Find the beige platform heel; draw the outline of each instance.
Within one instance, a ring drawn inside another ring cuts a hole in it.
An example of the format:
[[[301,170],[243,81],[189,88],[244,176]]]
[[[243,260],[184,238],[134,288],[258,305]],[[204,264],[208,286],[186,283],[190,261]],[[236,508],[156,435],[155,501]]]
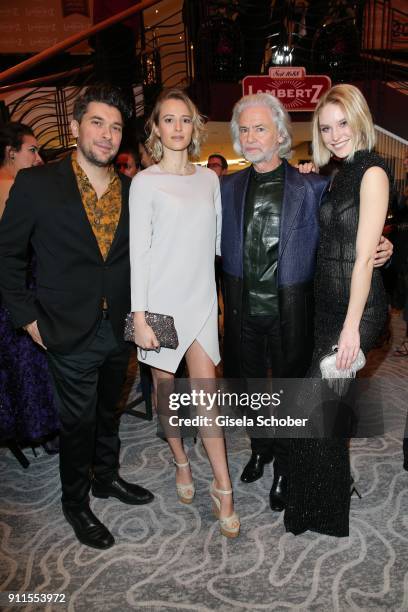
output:
[[[195,486],[193,482],[186,484],[180,484],[176,483],[176,488],[179,501],[185,504],[191,504],[194,498],[195,494]],[[180,464],[173,460],[174,464],[179,468],[184,468],[190,466],[189,459],[187,462]]]
[[[229,538],[234,538],[239,535],[240,527],[240,522],[238,514],[234,511],[229,517],[220,518],[221,503],[219,499],[215,494],[224,495],[232,495],[232,489],[227,491],[218,489],[215,486],[215,482],[213,481],[210,487],[210,494],[214,504],[213,508],[215,516],[218,518],[220,527],[221,534]]]

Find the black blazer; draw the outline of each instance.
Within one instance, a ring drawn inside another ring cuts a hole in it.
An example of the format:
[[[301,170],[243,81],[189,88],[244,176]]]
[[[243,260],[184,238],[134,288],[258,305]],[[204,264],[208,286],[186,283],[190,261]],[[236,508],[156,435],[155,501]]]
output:
[[[313,280],[319,236],[319,208],[322,196],[327,186],[327,179],[313,174],[301,174],[284,160],[285,173],[281,220],[277,277],[282,353],[282,377],[303,377],[310,364],[313,347]],[[224,276],[224,376],[231,378],[242,377],[242,357],[241,342],[243,307],[243,261],[244,239],[244,210],[251,169],[246,169],[223,178],[221,186],[223,217],[221,248]]]
[[[62,162],[20,171],[12,188],[0,226],[0,288],[5,306],[9,309],[14,325],[19,328],[36,319],[45,345],[51,350],[64,354],[83,350],[93,339],[102,315],[102,298],[107,297],[112,325],[118,341],[122,343],[125,314],[130,310],[129,218],[128,201],[130,179],[120,174],[122,186],[122,209],[114,239],[106,261],[102,257],[80,196],[69,155]],[[26,288],[26,269],[30,242],[35,252],[37,285],[35,293]]]

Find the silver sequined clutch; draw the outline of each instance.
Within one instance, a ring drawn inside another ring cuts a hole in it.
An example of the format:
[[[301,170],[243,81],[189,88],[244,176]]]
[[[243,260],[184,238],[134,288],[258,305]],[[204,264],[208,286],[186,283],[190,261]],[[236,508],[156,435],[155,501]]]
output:
[[[145,316],[146,323],[151,327],[162,348],[176,349],[178,347],[179,343],[177,332],[174,323],[174,318],[169,315],[165,315],[157,313],[153,313],[146,311]],[[125,322],[124,337],[125,341],[134,342],[134,324],[133,313],[129,313],[126,317]]]
[[[329,387],[333,389],[337,394],[342,395],[347,391],[349,380],[355,378],[357,372],[364,367],[366,363],[366,359],[362,350],[360,348],[356,358],[349,369],[342,370],[336,369],[336,361],[338,346],[334,345],[332,348],[332,352],[324,356],[320,361],[320,369],[322,376],[322,378],[326,380]]]

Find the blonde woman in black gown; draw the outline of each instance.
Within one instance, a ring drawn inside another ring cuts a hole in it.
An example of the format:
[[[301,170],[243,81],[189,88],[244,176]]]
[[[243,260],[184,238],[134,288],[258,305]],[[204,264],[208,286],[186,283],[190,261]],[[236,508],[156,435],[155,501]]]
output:
[[[315,378],[320,377],[319,359],[331,351],[333,345],[338,345],[336,368],[343,370],[350,367],[361,348],[365,355],[373,348],[386,320],[387,302],[379,268],[374,268],[374,255],[384,226],[389,200],[389,180],[383,159],[374,152],[375,134],[371,115],[366,102],[360,91],[352,85],[342,84],[333,87],[322,97],[316,109],[313,121],[313,138],[314,162],[317,167],[325,165],[333,154],[342,160],[340,170],[334,177],[320,209],[320,235],[315,278],[315,344],[313,360],[309,376]],[[348,442],[347,438],[307,439],[294,441],[291,462],[288,502],[285,514],[285,525],[287,530],[297,534],[310,530],[334,536],[347,536],[349,532],[350,472]]]

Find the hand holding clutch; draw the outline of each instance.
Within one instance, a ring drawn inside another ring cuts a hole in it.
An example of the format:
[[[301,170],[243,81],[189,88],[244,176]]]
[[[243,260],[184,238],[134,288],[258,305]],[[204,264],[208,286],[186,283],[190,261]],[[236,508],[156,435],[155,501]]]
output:
[[[134,332],[132,341],[141,349],[146,350],[154,350],[158,352],[160,351],[160,344],[152,328],[148,324],[145,319],[145,312],[135,312],[133,315]]]
[[[172,349],[176,349],[179,343],[176,328],[175,330],[174,320],[172,316],[156,313],[152,313],[145,311],[145,317],[146,323],[151,327],[160,345],[160,347]],[[134,342],[135,329],[134,324],[133,313],[129,313],[126,317],[125,323],[124,340]]]
[[[334,345],[331,352],[320,359],[320,369],[323,379],[327,380],[329,387],[335,390],[339,395],[343,395],[348,387],[347,380],[343,379],[351,379],[356,377],[356,373],[366,365],[366,359],[363,352],[360,348],[357,355],[357,356],[349,369],[337,369],[336,364],[337,352],[338,346]]]

